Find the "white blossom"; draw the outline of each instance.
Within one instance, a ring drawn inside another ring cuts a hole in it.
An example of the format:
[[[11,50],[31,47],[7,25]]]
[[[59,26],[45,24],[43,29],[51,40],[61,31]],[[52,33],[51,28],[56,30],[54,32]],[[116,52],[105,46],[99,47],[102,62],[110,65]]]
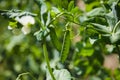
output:
[[[31,32],[31,28],[26,26],[23,26],[21,30],[23,33],[24,35],[25,33],[25,35],[30,33]]]
[[[10,30],[14,29],[10,26],[8,26],[8,29]]]
[[[16,20],[22,24],[22,25],[27,26],[30,24],[34,24],[35,22],[34,18],[31,16],[22,16],[21,18],[17,17],[14,19]]]
[[[25,35],[30,33],[31,31],[30,25],[31,25],[35,24],[35,19],[31,16],[23,16],[21,17],[17,17],[14,19],[23,25],[23,26],[21,30],[23,33],[24,35],[25,33]]]

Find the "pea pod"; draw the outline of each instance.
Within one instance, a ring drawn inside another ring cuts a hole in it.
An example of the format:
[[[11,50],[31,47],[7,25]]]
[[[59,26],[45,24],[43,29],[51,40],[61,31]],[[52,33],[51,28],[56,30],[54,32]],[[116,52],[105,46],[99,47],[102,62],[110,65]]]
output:
[[[53,44],[55,48],[59,51],[61,50],[61,46],[62,47],[60,42],[59,41],[55,31],[54,27],[49,27],[50,31],[50,37]]]
[[[64,63],[64,62],[68,56],[70,45],[70,31],[68,30],[67,29],[64,35],[63,43],[61,53],[61,62]]]

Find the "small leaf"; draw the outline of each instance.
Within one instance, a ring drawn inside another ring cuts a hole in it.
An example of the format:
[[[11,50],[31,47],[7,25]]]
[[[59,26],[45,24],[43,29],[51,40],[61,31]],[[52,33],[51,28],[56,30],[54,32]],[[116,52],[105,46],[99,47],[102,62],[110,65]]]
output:
[[[34,36],[36,36],[37,40],[39,41],[43,40],[46,34],[47,34],[46,30],[40,30],[36,32],[35,31]]]
[[[110,33],[112,31],[108,30],[110,29],[105,26],[100,24],[95,23],[91,23],[94,27],[94,29],[101,33]]]
[[[59,70],[54,70],[53,73],[56,79],[57,80],[71,80],[71,75],[69,71],[65,69],[61,69]],[[52,80],[50,75],[48,71],[47,72],[47,76],[46,74],[47,79],[45,80]]]
[[[74,9],[74,1],[71,1],[68,6],[68,11],[72,11],[70,10]]]
[[[86,42],[85,46],[81,49],[80,54],[81,55],[85,57],[88,56],[92,56],[94,52],[94,50],[91,44],[89,43],[91,42]]]
[[[52,7],[52,11],[56,14],[60,13],[59,9],[55,7]]]
[[[44,2],[41,6],[41,22],[44,26],[45,24],[44,15],[47,11],[47,7],[45,3]]]
[[[99,37],[99,32],[94,29],[90,26],[89,28],[89,25],[86,29],[86,32],[88,36],[89,34],[90,38],[94,39],[98,39],[99,38],[98,35]]]
[[[49,27],[50,31],[50,37],[53,44],[58,51],[60,51],[62,46],[58,39],[58,38],[55,31],[54,27]]]
[[[42,15],[47,12],[47,6],[44,4],[42,4],[41,7],[41,15]]]
[[[118,21],[114,27],[112,33],[112,35],[110,37],[111,43],[117,43],[120,39],[120,35],[119,37],[120,33],[120,21]]]
[[[79,14],[80,12],[80,11],[79,7],[74,7],[71,11],[71,13],[76,14],[76,13]]]
[[[92,48],[93,47],[86,47],[81,50],[81,55],[86,57],[87,56],[92,56],[94,51]]]
[[[113,2],[112,6],[112,10],[114,18],[115,18],[115,19],[116,24],[118,20],[116,8],[117,3],[115,2]]]
[[[99,39],[95,39],[89,38],[90,43],[93,44]]]
[[[61,6],[62,8],[67,9],[68,5],[68,0],[60,0]]]
[[[113,33],[115,33],[120,34],[120,21],[118,21],[114,27],[113,29]]]
[[[71,80],[71,76],[69,71],[65,69],[60,69],[62,70],[54,70],[53,74],[54,74],[57,80]]]
[[[111,5],[115,2],[118,2],[120,0],[108,0],[108,4]]]
[[[23,12],[19,10],[0,10],[0,14],[5,17],[9,19],[14,19],[12,18],[24,16],[26,15],[35,16],[37,15],[29,12]]]
[[[9,22],[9,25],[12,29],[17,27],[17,22]]]
[[[47,27],[50,22],[50,12],[48,12],[46,24]]]
[[[89,17],[93,16],[104,15],[104,9],[102,8],[96,8],[87,13],[87,16],[91,16]]]
[[[120,35],[119,37],[120,34],[113,33],[112,36],[110,36],[111,43],[116,43],[119,39],[120,41]]]
[[[112,30],[115,25],[116,24],[115,19],[113,15],[113,14],[112,10],[111,12],[105,15],[106,18],[109,25],[109,28],[110,26]]]
[[[70,31],[68,30],[67,29],[64,35],[63,44],[61,52],[61,62],[64,62],[66,59],[68,55],[70,46]]]

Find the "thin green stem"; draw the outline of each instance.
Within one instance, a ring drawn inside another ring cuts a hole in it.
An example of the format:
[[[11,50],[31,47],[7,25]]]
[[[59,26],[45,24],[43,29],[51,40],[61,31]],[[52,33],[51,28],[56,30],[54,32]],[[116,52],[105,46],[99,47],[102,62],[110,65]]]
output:
[[[56,18],[55,16],[47,26],[48,27],[59,17],[65,13],[58,13],[60,14],[56,15]]]
[[[115,33],[115,32],[118,26],[119,27],[118,25],[120,24],[120,21],[118,21],[115,26],[112,32]]]
[[[83,26],[81,24],[74,21],[69,21],[71,22],[77,25]]]
[[[44,25],[43,25],[38,17],[36,19],[40,25],[43,30],[45,29]]]
[[[17,78],[16,79],[16,80],[20,80],[21,77],[25,75],[30,75],[33,79],[34,80],[38,80],[36,79],[28,72],[24,73],[19,74]]]
[[[71,14],[66,12],[64,12],[57,14],[56,17],[55,16],[47,26],[48,28],[56,19],[64,14],[66,14],[72,16],[73,18],[75,17]],[[76,23],[73,21],[72,21],[72,22]],[[78,24],[77,22],[76,24]]]
[[[50,66],[48,55],[47,49],[46,46],[46,42],[44,40],[43,47],[44,55],[47,65],[49,72],[53,80],[56,80],[52,72],[52,70]]]
[[[104,4],[104,0],[100,0],[101,5],[106,13],[107,10]]]

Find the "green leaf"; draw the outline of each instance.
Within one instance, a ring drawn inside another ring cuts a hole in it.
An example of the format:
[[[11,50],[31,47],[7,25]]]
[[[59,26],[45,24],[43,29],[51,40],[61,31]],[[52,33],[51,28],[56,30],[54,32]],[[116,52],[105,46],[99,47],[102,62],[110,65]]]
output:
[[[114,2],[118,2],[120,0],[109,0],[108,3],[108,4],[112,5]]]
[[[68,6],[68,11],[72,11],[70,10],[74,9],[74,1],[71,1]]]
[[[60,51],[62,46],[59,40],[58,39],[58,38],[55,31],[54,27],[49,27],[50,31],[50,37],[53,44],[55,48],[59,51]]]
[[[54,74],[57,80],[71,80],[71,76],[69,71],[65,69],[60,69],[62,70],[54,70],[53,74]]]
[[[81,55],[85,57],[88,56],[92,56],[94,52],[94,50],[91,44],[89,43],[91,42],[86,42],[85,46],[81,49],[80,54]]]
[[[81,12],[79,8],[80,7],[74,7],[70,12],[73,14],[80,14]]]
[[[60,13],[59,9],[55,7],[52,7],[52,10],[50,11],[52,11],[56,14]]]
[[[48,12],[46,24],[47,27],[48,25],[49,24],[51,20],[50,16],[50,12]]]
[[[90,3],[86,4],[86,11],[90,11],[96,7],[96,6],[100,5],[100,1],[96,0],[84,0],[85,4],[87,2],[85,1],[90,1]]]
[[[14,17],[19,17],[27,15],[34,16],[35,16],[37,15],[29,12],[24,12],[26,11],[22,12],[21,10],[0,10],[0,14],[6,18],[11,19],[16,18]]]
[[[112,33],[120,34],[120,21],[118,21],[114,27]]]
[[[116,43],[119,39],[120,41],[120,32],[119,34],[115,33],[111,33],[113,34],[110,36],[111,43]]]
[[[92,55],[94,51],[91,47],[86,47],[81,50],[81,55],[86,57],[87,56],[92,56]]]
[[[120,41],[120,21],[118,21],[116,25],[115,25],[113,30],[112,35],[110,38],[111,42],[114,43],[116,43],[119,39]]]
[[[34,36],[36,36],[37,40],[40,41],[42,40],[43,32],[42,31],[38,31],[34,33]]]
[[[101,33],[106,33],[107,34],[111,33],[110,29],[103,25],[95,23],[91,23],[94,27],[94,29]]]
[[[67,29],[64,35],[63,43],[61,53],[61,62],[64,62],[66,59],[68,55],[70,46],[70,31],[68,30]]]
[[[41,22],[44,26],[45,24],[44,15],[47,11],[47,7],[45,3],[44,2],[41,6]]]
[[[47,33],[47,31],[45,30],[40,30],[36,32],[35,31],[34,36],[36,36],[37,40],[39,41],[43,40],[45,36]]]
[[[16,28],[17,26],[17,22],[9,22],[9,26],[12,28]]]
[[[116,24],[118,20],[116,8],[117,3],[115,2],[113,2],[112,6],[112,10],[114,18],[115,18],[115,19]]]
[[[106,17],[109,27],[111,27],[112,30],[115,25],[116,24],[115,19],[113,15],[113,12],[112,11],[104,16]]]
[[[90,43],[93,44],[99,39],[89,38]]]
[[[96,8],[87,13],[87,16],[91,16],[89,17],[93,16],[104,15],[104,9],[100,7],[101,8]]]
[[[71,75],[69,71],[65,69],[61,69],[59,70],[54,70],[53,73],[56,79],[57,80],[71,80]],[[50,75],[48,71],[47,72],[47,77],[46,75],[47,79],[45,80],[52,80]]]
[[[47,6],[44,4],[42,4],[41,7],[41,15],[42,15],[47,12]]]
[[[60,0],[61,2],[61,4],[62,8],[67,9],[68,5],[68,0]]]
[[[115,43],[119,41],[120,39],[120,21],[118,21],[114,27],[112,33],[112,35],[110,37],[111,43]]]
[[[91,27],[87,27],[86,30],[87,35],[88,35],[92,38],[97,39],[99,34],[100,33]]]

